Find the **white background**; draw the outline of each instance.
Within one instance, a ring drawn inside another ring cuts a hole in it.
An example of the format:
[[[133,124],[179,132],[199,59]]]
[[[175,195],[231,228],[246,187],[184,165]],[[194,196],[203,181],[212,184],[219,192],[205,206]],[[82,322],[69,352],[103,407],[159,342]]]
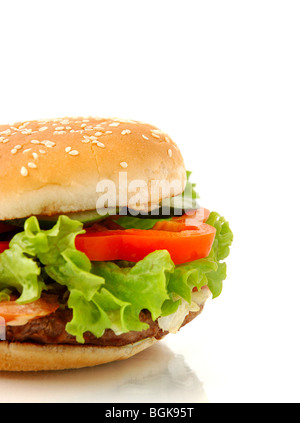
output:
[[[108,0],[0,1],[0,118],[2,124],[22,120],[79,115],[115,116],[147,121],[168,132],[180,147],[201,195],[201,205],[221,213],[230,221],[235,237],[231,255],[228,260],[228,275],[221,297],[209,302],[202,315],[176,335],[170,335],[159,345],[127,361],[79,371],[24,375],[1,373],[0,378],[0,402],[64,401],[109,402],[177,401],[192,402],[287,402],[300,400],[299,375],[300,337],[299,214],[300,70],[300,1],[235,0],[206,1],[196,0]]]

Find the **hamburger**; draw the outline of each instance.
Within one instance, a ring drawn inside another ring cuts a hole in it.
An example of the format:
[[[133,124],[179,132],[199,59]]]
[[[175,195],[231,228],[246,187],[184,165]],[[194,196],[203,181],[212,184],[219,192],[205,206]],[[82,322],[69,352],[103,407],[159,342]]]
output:
[[[170,333],[175,333],[201,313],[207,298],[220,296],[226,275],[226,264],[224,260],[228,255],[233,236],[228,223],[222,216],[199,206],[198,195],[186,169],[179,148],[166,133],[149,124],[130,120],[79,117],[21,122],[0,127],[0,370],[13,371],[57,370],[90,366],[128,358],[149,347]]]

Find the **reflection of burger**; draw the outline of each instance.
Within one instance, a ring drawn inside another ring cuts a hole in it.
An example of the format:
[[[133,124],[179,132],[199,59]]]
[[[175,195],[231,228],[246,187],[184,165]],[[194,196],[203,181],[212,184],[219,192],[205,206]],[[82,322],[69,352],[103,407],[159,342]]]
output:
[[[211,213],[195,204],[196,193],[193,186],[188,180],[180,151],[165,133],[150,125],[121,119],[61,119],[20,123],[0,127],[0,314],[6,325],[5,341],[0,341],[0,370],[41,370],[75,368],[95,365],[129,357],[153,344],[170,332],[174,333],[200,313],[208,296],[219,296],[226,274],[226,265],[223,261],[229,253],[232,236],[228,223],[216,213]]]

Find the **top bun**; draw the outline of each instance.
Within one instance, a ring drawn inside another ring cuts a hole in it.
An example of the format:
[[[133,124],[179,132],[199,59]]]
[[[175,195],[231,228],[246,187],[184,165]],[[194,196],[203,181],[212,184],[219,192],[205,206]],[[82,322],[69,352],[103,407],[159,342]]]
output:
[[[94,118],[81,118],[80,117],[26,122],[0,126],[0,220],[22,218],[34,215],[49,215],[90,210],[95,210],[99,196],[99,182],[108,180],[115,184],[116,192],[113,199],[111,193],[106,197],[118,207],[130,206],[130,200],[139,192],[139,206],[134,208],[142,210],[149,209],[163,198],[180,194],[184,189],[186,181],[185,167],[180,151],[174,142],[162,131],[151,125],[131,120]],[[177,181],[171,193],[167,193],[152,182],[154,181],[167,185]],[[135,180],[144,181],[139,191],[128,192],[127,187]],[[124,188],[124,180],[120,183],[120,172],[126,173],[127,184]]]

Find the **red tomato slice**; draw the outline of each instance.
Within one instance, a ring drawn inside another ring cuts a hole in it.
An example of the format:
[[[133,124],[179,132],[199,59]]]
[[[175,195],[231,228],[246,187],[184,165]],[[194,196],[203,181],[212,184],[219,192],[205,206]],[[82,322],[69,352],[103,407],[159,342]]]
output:
[[[167,221],[160,222],[151,230],[127,229],[129,230],[108,230],[97,232],[89,232],[77,237],[75,243],[77,249],[85,253],[91,261],[100,261],[125,260],[137,262],[145,257],[153,251],[166,249],[170,252],[171,257],[175,264],[179,264],[207,257],[211,249],[215,236],[216,229],[202,222],[210,215],[204,209],[196,212],[191,216],[186,215]]]
[[[0,253],[1,253],[7,249],[9,248],[9,241],[3,241],[1,242],[0,243]]]
[[[4,222],[0,222],[0,234],[9,232],[17,230],[16,229],[16,227],[8,224]],[[0,253],[1,253],[7,249],[9,248],[9,241],[3,241],[1,242],[0,243]]]
[[[11,322],[15,320],[22,322],[26,322],[33,319],[45,316],[54,312],[58,309],[59,305],[57,301],[57,297],[49,295],[47,297],[43,297],[31,303],[21,305],[13,301],[4,301],[0,302],[0,316],[4,318],[6,322]]]

